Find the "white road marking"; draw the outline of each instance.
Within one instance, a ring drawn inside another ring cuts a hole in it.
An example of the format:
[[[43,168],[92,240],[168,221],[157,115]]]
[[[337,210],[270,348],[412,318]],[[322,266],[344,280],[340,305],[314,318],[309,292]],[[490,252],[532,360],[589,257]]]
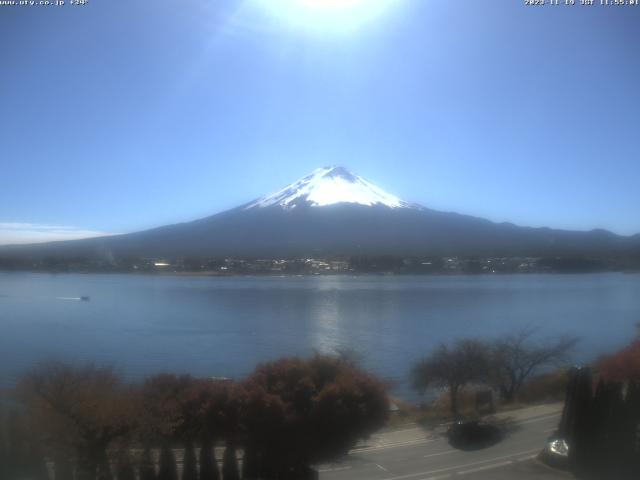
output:
[[[430,471],[408,474],[392,477],[385,478],[384,480],[398,480],[409,479],[417,477],[424,477],[419,480],[438,480],[452,477],[453,473],[446,473],[442,475],[433,475],[458,469],[478,465],[481,470],[496,468],[516,462],[522,462],[536,458],[540,449],[534,449],[522,452],[519,452],[462,465],[457,465]],[[419,438],[410,440],[353,449],[350,453],[350,455],[356,454],[360,452],[369,452],[403,447],[424,445],[439,440],[439,438]],[[559,416],[558,412],[514,422],[517,424],[526,424],[549,420]],[[449,454],[459,451],[454,449],[444,451],[426,455],[422,458],[436,457]],[[353,467],[350,466],[320,469],[319,472],[330,472],[335,471],[348,470]],[[373,464],[378,468],[388,473],[387,469],[378,464]],[[547,433],[556,430],[556,428],[543,429],[543,433]],[[467,470],[461,470],[456,473],[463,475],[470,472]],[[413,428],[406,428],[407,432],[414,430]],[[533,452],[537,453],[533,455],[525,455]],[[498,463],[492,463],[500,460],[505,460]],[[471,471],[478,471],[478,469],[471,469]],[[511,458],[519,456],[521,458]]]
[[[535,455],[531,455],[519,458],[515,461],[519,462],[522,462],[537,458],[538,456],[536,453]]]
[[[362,452],[367,452],[413,445],[420,445],[430,443],[438,440],[437,438],[427,439],[421,438],[423,439],[417,439],[378,445],[353,449],[350,453],[351,454]],[[536,422],[550,419],[559,415],[556,413],[538,417],[523,421],[515,422],[518,424],[524,424]],[[545,433],[556,430],[555,428],[542,431]]]
[[[449,450],[432,454],[424,455],[423,458],[427,458],[444,455],[449,454],[456,452],[460,451],[459,450],[451,449]]]
[[[456,465],[435,470],[404,475],[386,478],[382,480],[400,480],[418,477],[424,477],[431,475],[456,469],[476,466],[510,458],[513,457],[518,457],[535,452],[540,452],[539,448],[518,452],[507,455],[491,458],[484,460],[461,465]],[[424,480],[428,480],[425,478],[421,479]]]
[[[498,463],[487,465],[471,469],[459,471],[456,473],[459,475],[465,475],[482,471],[498,468],[509,465],[513,463],[512,461],[506,461]]]
[[[387,444],[383,445],[359,448],[352,450],[349,454],[356,454],[362,452],[366,452],[379,450],[406,446],[421,445],[425,444],[430,443],[437,439],[417,439],[419,440],[414,440],[402,442],[392,443]]]
[[[551,419],[555,417],[559,417],[561,415],[558,413],[553,413],[555,414],[543,415],[545,416],[536,417],[526,420],[520,421],[516,421],[515,423],[520,425],[525,424],[537,422]]]
[[[322,473],[329,472],[334,472],[348,470],[352,469],[352,467],[350,466],[346,466],[342,467],[336,467],[330,468],[318,469],[318,472]]]

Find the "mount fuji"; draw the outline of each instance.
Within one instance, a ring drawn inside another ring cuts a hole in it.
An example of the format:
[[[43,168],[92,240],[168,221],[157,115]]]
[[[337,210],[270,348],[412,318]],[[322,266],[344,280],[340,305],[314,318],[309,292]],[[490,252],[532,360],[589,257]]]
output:
[[[604,230],[594,230],[586,232],[522,227],[454,213],[441,212],[402,200],[342,167],[333,166],[318,169],[289,186],[236,208],[192,222],[171,225],[134,233],[106,237],[58,242],[36,245],[0,247],[0,255],[43,256],[103,258],[152,257],[176,258],[181,257],[303,258],[317,256],[388,255],[418,256],[427,255],[540,256],[551,255],[616,254],[640,248],[640,237],[623,237]]]
[[[285,209],[292,209],[298,206],[305,207],[319,207],[340,204],[351,204],[367,206],[383,206],[391,208],[421,208],[416,205],[412,205],[383,190],[360,177],[353,174],[342,166],[320,168],[303,178],[279,191],[261,198],[248,205],[245,209],[278,206]]]

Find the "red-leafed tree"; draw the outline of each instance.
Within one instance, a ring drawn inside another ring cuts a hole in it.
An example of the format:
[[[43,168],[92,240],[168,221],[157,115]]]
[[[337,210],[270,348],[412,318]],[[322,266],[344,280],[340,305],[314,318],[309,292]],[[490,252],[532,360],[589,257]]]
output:
[[[304,473],[311,464],[331,460],[344,454],[361,438],[368,436],[383,425],[387,418],[389,406],[384,388],[379,381],[345,361],[328,356],[316,356],[308,360],[291,358],[260,365],[244,384],[246,394],[242,417],[244,422],[247,448],[253,448],[260,459],[261,478],[304,478]]]
[[[637,339],[627,347],[615,354],[603,357],[598,361],[598,370],[601,376],[607,381],[625,382],[628,381],[640,382],[640,339]]]
[[[131,432],[137,422],[133,406],[135,395],[111,369],[92,366],[77,367],[56,362],[39,365],[22,378],[17,387],[18,395],[32,422],[39,429],[42,436],[51,448],[59,452],[67,449],[73,452],[77,465],[77,479],[82,480],[109,477],[107,451],[112,442]]]
[[[232,382],[212,379],[199,379],[186,375],[159,374],[147,380],[141,388],[141,414],[142,434],[147,442],[160,443],[166,446],[175,444],[186,447],[185,455],[187,459],[184,476],[189,479],[195,471],[189,464],[195,463],[193,447],[196,443],[201,446],[200,457],[200,479],[205,480],[215,480],[219,478],[213,445],[219,440],[233,441],[238,427],[238,414],[239,408],[235,393],[237,389]]]

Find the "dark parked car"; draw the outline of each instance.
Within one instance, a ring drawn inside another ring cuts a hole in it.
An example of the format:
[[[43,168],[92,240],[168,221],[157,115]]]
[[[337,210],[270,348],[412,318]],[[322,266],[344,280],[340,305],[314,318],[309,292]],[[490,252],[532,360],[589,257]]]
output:
[[[465,420],[458,421],[449,427],[447,434],[448,434],[449,443],[456,448],[466,449],[481,448],[492,445],[501,440],[501,430],[496,426],[486,422],[478,420]]]

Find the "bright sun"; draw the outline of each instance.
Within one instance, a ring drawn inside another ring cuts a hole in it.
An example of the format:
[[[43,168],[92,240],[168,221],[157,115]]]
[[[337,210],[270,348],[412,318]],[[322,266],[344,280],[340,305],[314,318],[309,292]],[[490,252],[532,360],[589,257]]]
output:
[[[293,26],[301,27],[318,30],[351,30],[359,27],[364,23],[382,13],[385,8],[396,0],[256,0],[260,5],[271,14]]]

